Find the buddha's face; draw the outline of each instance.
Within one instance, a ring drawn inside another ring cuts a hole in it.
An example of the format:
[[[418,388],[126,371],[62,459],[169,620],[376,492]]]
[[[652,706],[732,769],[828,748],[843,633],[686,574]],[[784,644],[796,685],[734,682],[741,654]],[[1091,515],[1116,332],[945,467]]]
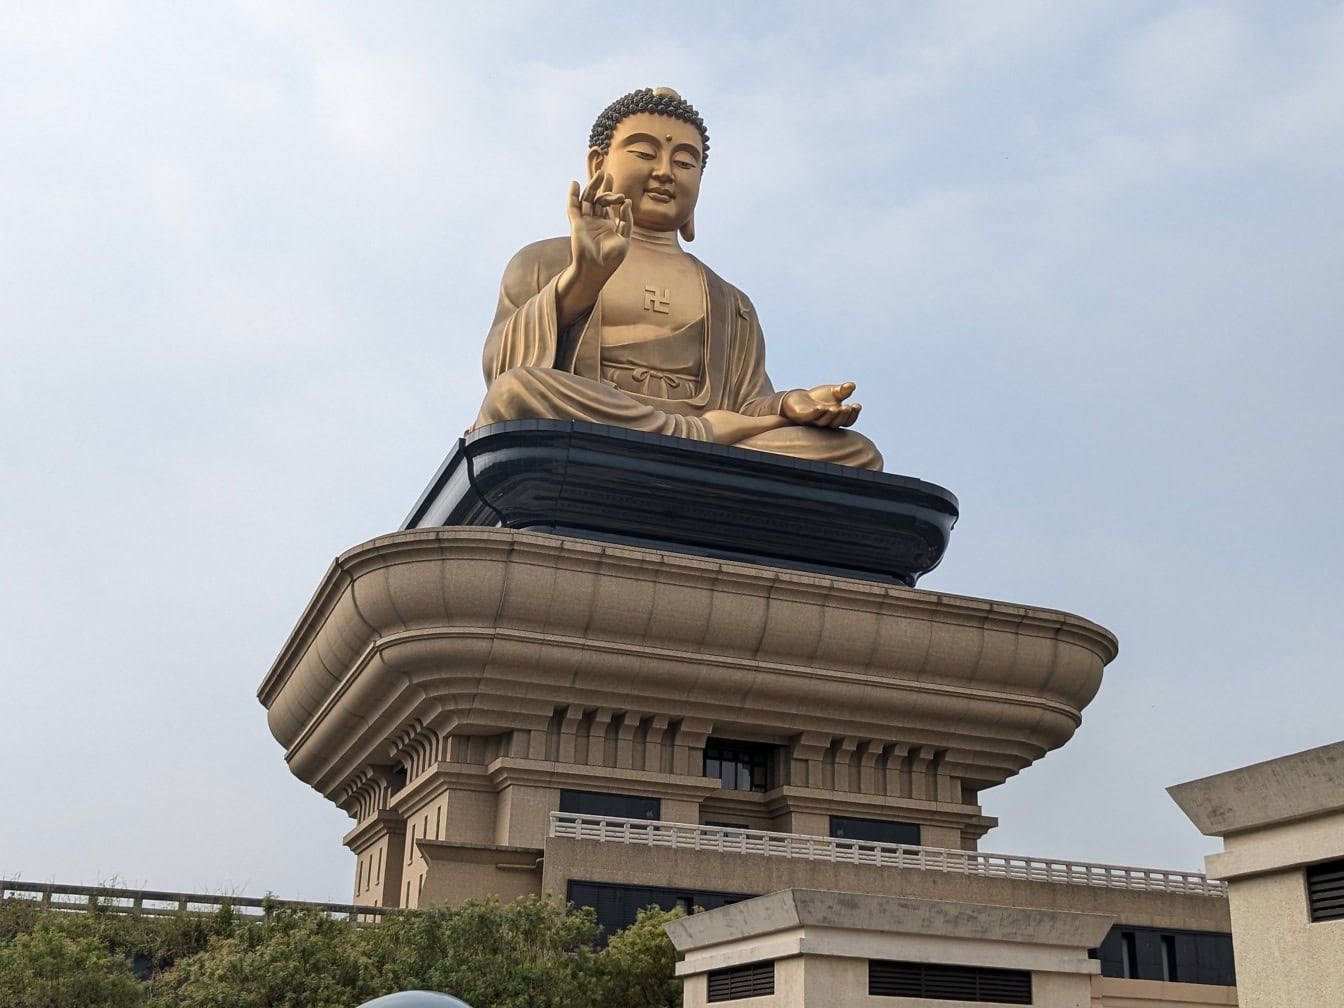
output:
[[[605,155],[597,148],[590,149],[588,158],[589,176],[600,170],[612,173],[614,190],[623,194],[632,202],[634,222],[642,228],[664,232],[677,230],[691,218],[699,193],[702,171],[702,137],[695,126],[670,117],[648,113],[639,113],[622,120],[613,132],[610,149]]]

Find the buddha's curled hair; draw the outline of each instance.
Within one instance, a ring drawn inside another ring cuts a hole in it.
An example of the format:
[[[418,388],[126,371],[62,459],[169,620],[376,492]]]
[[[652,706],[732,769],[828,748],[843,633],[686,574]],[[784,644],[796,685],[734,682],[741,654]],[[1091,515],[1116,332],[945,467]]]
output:
[[[659,87],[639,89],[628,93],[611,104],[599,115],[591,130],[589,144],[601,150],[604,154],[609,153],[612,136],[617,125],[629,116],[645,113],[667,116],[695,126],[702,137],[702,170],[707,163],[709,150],[708,134],[702,118],[694,108],[672,89]]]

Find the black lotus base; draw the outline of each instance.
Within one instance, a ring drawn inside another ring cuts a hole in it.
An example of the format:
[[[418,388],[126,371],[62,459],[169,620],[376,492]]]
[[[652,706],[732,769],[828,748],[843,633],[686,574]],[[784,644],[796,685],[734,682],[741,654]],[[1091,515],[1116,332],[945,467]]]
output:
[[[502,423],[479,429],[458,442],[406,520],[403,529],[456,525],[498,526],[653,547],[672,551],[910,585],[940,562],[959,511],[955,496],[943,488],[917,479],[606,426],[568,421],[531,420]]]

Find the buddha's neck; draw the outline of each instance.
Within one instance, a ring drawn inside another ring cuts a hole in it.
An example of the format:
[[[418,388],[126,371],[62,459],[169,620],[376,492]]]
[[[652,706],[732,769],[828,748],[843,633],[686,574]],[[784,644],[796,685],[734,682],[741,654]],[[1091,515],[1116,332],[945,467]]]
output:
[[[651,251],[673,253],[678,253],[682,251],[677,232],[673,231],[665,232],[653,231],[643,228],[638,225],[633,225],[631,234],[633,239],[648,247]]]

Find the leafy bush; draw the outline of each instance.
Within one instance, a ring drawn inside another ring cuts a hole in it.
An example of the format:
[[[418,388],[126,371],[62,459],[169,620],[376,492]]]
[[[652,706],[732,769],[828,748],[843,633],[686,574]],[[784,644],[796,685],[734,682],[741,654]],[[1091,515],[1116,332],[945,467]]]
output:
[[[654,906],[640,911],[634,924],[613,936],[602,955],[605,968],[605,995],[603,1003],[631,1008],[680,1008],[682,1001],[682,983],[673,976],[678,958],[675,948],[663,928],[666,922],[683,916],[682,910],[662,911]]]
[[[125,959],[112,953],[105,942],[86,919],[73,918],[65,921],[42,920],[32,931],[16,935],[0,946],[0,1004],[12,1008],[132,1008],[145,1004],[142,986],[133,976]]]
[[[348,1008],[388,991],[379,968],[367,955],[364,937],[355,925],[316,913],[281,910],[268,921],[244,923],[233,937],[214,938],[206,950],[182,960],[151,983],[151,1002],[194,1008]]]
[[[566,1008],[578,1005],[610,1005],[622,1008],[678,1008],[681,984],[672,976],[677,956],[661,925],[680,912],[642,911],[636,924],[613,937],[605,950],[596,950],[600,932],[593,913],[532,896],[509,904],[474,900],[455,908],[412,911],[392,915],[376,926],[360,926],[315,912],[281,909],[259,919],[229,913],[159,917],[134,914],[50,912],[31,905],[0,904],[0,1007],[23,1008],[175,1005],[184,1008],[350,1008],[379,995],[412,988],[450,992],[478,1008]],[[128,965],[131,960],[151,964],[156,974],[147,985],[136,982]]]
[[[392,917],[369,936],[387,967],[393,990],[424,989],[451,993],[478,1008],[544,1008],[601,1003],[601,968],[592,947],[600,933],[592,910],[568,909],[536,897],[504,905],[496,901],[470,901],[454,909],[433,909]]]

